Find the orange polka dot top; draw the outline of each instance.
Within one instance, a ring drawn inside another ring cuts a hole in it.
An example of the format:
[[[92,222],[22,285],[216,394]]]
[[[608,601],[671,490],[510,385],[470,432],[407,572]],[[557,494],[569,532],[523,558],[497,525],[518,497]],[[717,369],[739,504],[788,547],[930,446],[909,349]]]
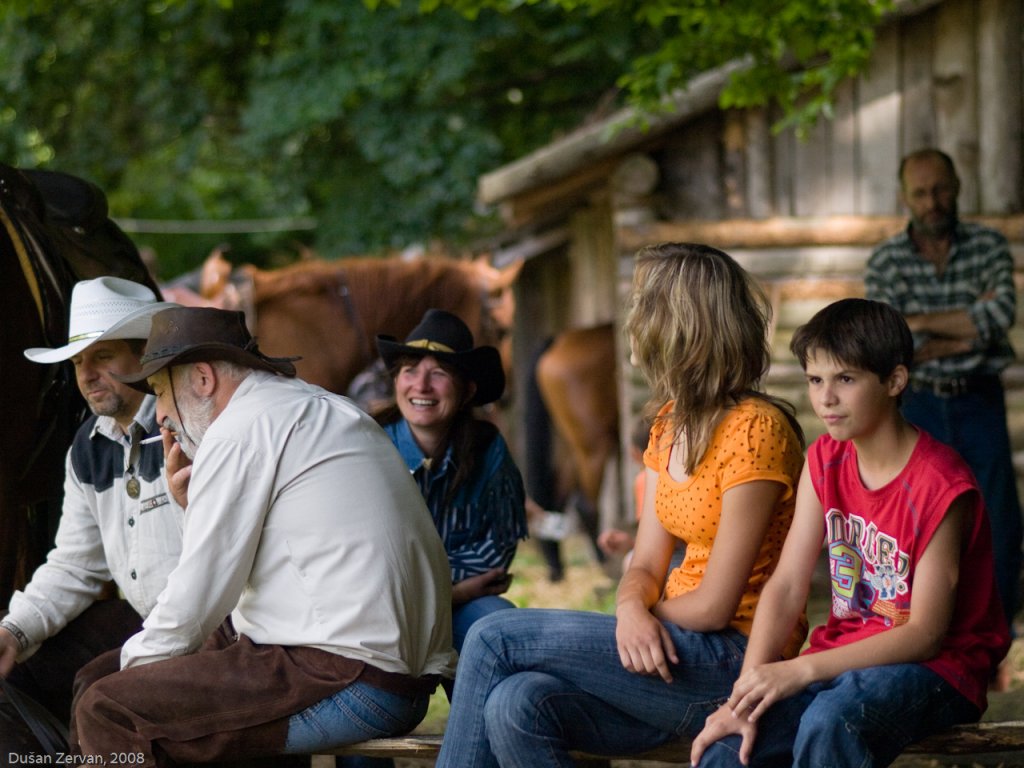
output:
[[[668,470],[673,432],[671,418],[672,402],[663,407],[655,421],[644,457],[645,465],[658,473],[654,507],[657,517],[667,531],[687,544],[684,561],[669,575],[665,591],[665,598],[673,598],[695,589],[702,579],[719,525],[723,493],[736,485],[757,480],[774,480],[784,484],[785,488],[756,560],[731,626],[748,636],[761,590],[776,566],[794,513],[796,490],[803,461],[803,447],[784,414],[772,404],[758,397],[749,397],[730,409],[716,427],[707,451],[691,476],[682,481],[673,480]],[[794,655],[798,652],[806,630],[805,622],[794,647],[786,649]]]

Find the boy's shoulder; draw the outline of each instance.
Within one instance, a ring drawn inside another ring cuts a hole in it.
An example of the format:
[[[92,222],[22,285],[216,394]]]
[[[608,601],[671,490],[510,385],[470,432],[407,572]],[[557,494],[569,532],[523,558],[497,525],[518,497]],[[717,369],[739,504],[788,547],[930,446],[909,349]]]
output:
[[[924,430],[918,429],[919,439],[911,460],[916,464],[922,464],[928,468],[930,472],[936,472],[951,479],[960,476],[964,476],[970,479],[974,483],[973,474],[966,462],[954,449],[940,441]]]
[[[944,478],[949,482],[966,482],[973,486],[977,485],[971,470],[962,457],[952,448],[936,439],[926,431],[918,429],[919,437],[915,448],[902,472],[913,475],[926,474],[930,476]],[[835,466],[844,461],[855,456],[855,448],[851,442],[837,440],[826,433],[816,439],[809,450],[809,455],[821,467],[830,465]]]

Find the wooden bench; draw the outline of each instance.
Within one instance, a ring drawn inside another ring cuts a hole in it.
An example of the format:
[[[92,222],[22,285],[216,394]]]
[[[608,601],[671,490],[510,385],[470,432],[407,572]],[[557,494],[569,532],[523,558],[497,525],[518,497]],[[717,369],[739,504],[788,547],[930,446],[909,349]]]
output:
[[[934,735],[909,746],[903,754],[946,756],[1010,752],[1024,752],[1024,721],[1002,721],[956,726],[945,732]],[[378,757],[436,759],[442,739],[442,734],[424,734],[395,738],[382,738],[319,752],[322,755],[358,755]],[[690,744],[688,740],[675,741],[639,755],[599,756],[574,752],[578,765],[593,768],[608,765],[608,761],[614,759],[646,760],[674,764],[688,764]]]

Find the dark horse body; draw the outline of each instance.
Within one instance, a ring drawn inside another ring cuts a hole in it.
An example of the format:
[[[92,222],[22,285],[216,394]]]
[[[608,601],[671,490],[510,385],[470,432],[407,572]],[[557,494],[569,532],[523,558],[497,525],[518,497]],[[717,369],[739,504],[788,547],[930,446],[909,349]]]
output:
[[[131,241],[107,218],[106,199],[98,188],[80,179],[57,172],[22,171],[0,163],[0,284],[4,293],[0,306],[0,360],[5,388],[5,424],[0,433],[0,605],[5,606],[13,590],[21,586],[48,550],[59,518],[65,453],[84,412],[69,364],[47,366],[32,363],[23,356],[23,349],[35,346],[60,346],[67,342],[67,314],[71,289],[75,281],[110,274],[136,280],[156,288]]]

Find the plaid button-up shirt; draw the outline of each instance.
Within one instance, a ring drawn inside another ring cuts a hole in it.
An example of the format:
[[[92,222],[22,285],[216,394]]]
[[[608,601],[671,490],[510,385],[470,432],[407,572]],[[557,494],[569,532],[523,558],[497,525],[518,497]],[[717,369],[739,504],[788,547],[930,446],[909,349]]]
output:
[[[525,493],[521,476],[502,437],[496,434],[483,454],[472,477],[465,482],[450,501],[446,498],[456,470],[452,447],[448,447],[443,458],[427,463],[405,418],[383,427],[405,461],[425,500],[448,556],[453,584],[496,567],[509,567],[516,553],[518,541],[527,537],[528,531],[525,513]]]
[[[999,374],[1015,357],[1008,339],[1008,330],[1015,322],[1016,292],[1013,280],[1013,261],[1006,238],[997,231],[974,223],[957,222],[946,268],[940,277],[933,264],[921,256],[909,234],[909,228],[889,239],[874,251],[868,263],[865,281],[867,298],[890,303],[905,315],[962,309],[966,309],[978,330],[978,336],[970,352],[926,361],[914,366],[914,379],[931,380],[979,374]],[[915,348],[919,349],[927,340],[928,334],[914,334]]]

